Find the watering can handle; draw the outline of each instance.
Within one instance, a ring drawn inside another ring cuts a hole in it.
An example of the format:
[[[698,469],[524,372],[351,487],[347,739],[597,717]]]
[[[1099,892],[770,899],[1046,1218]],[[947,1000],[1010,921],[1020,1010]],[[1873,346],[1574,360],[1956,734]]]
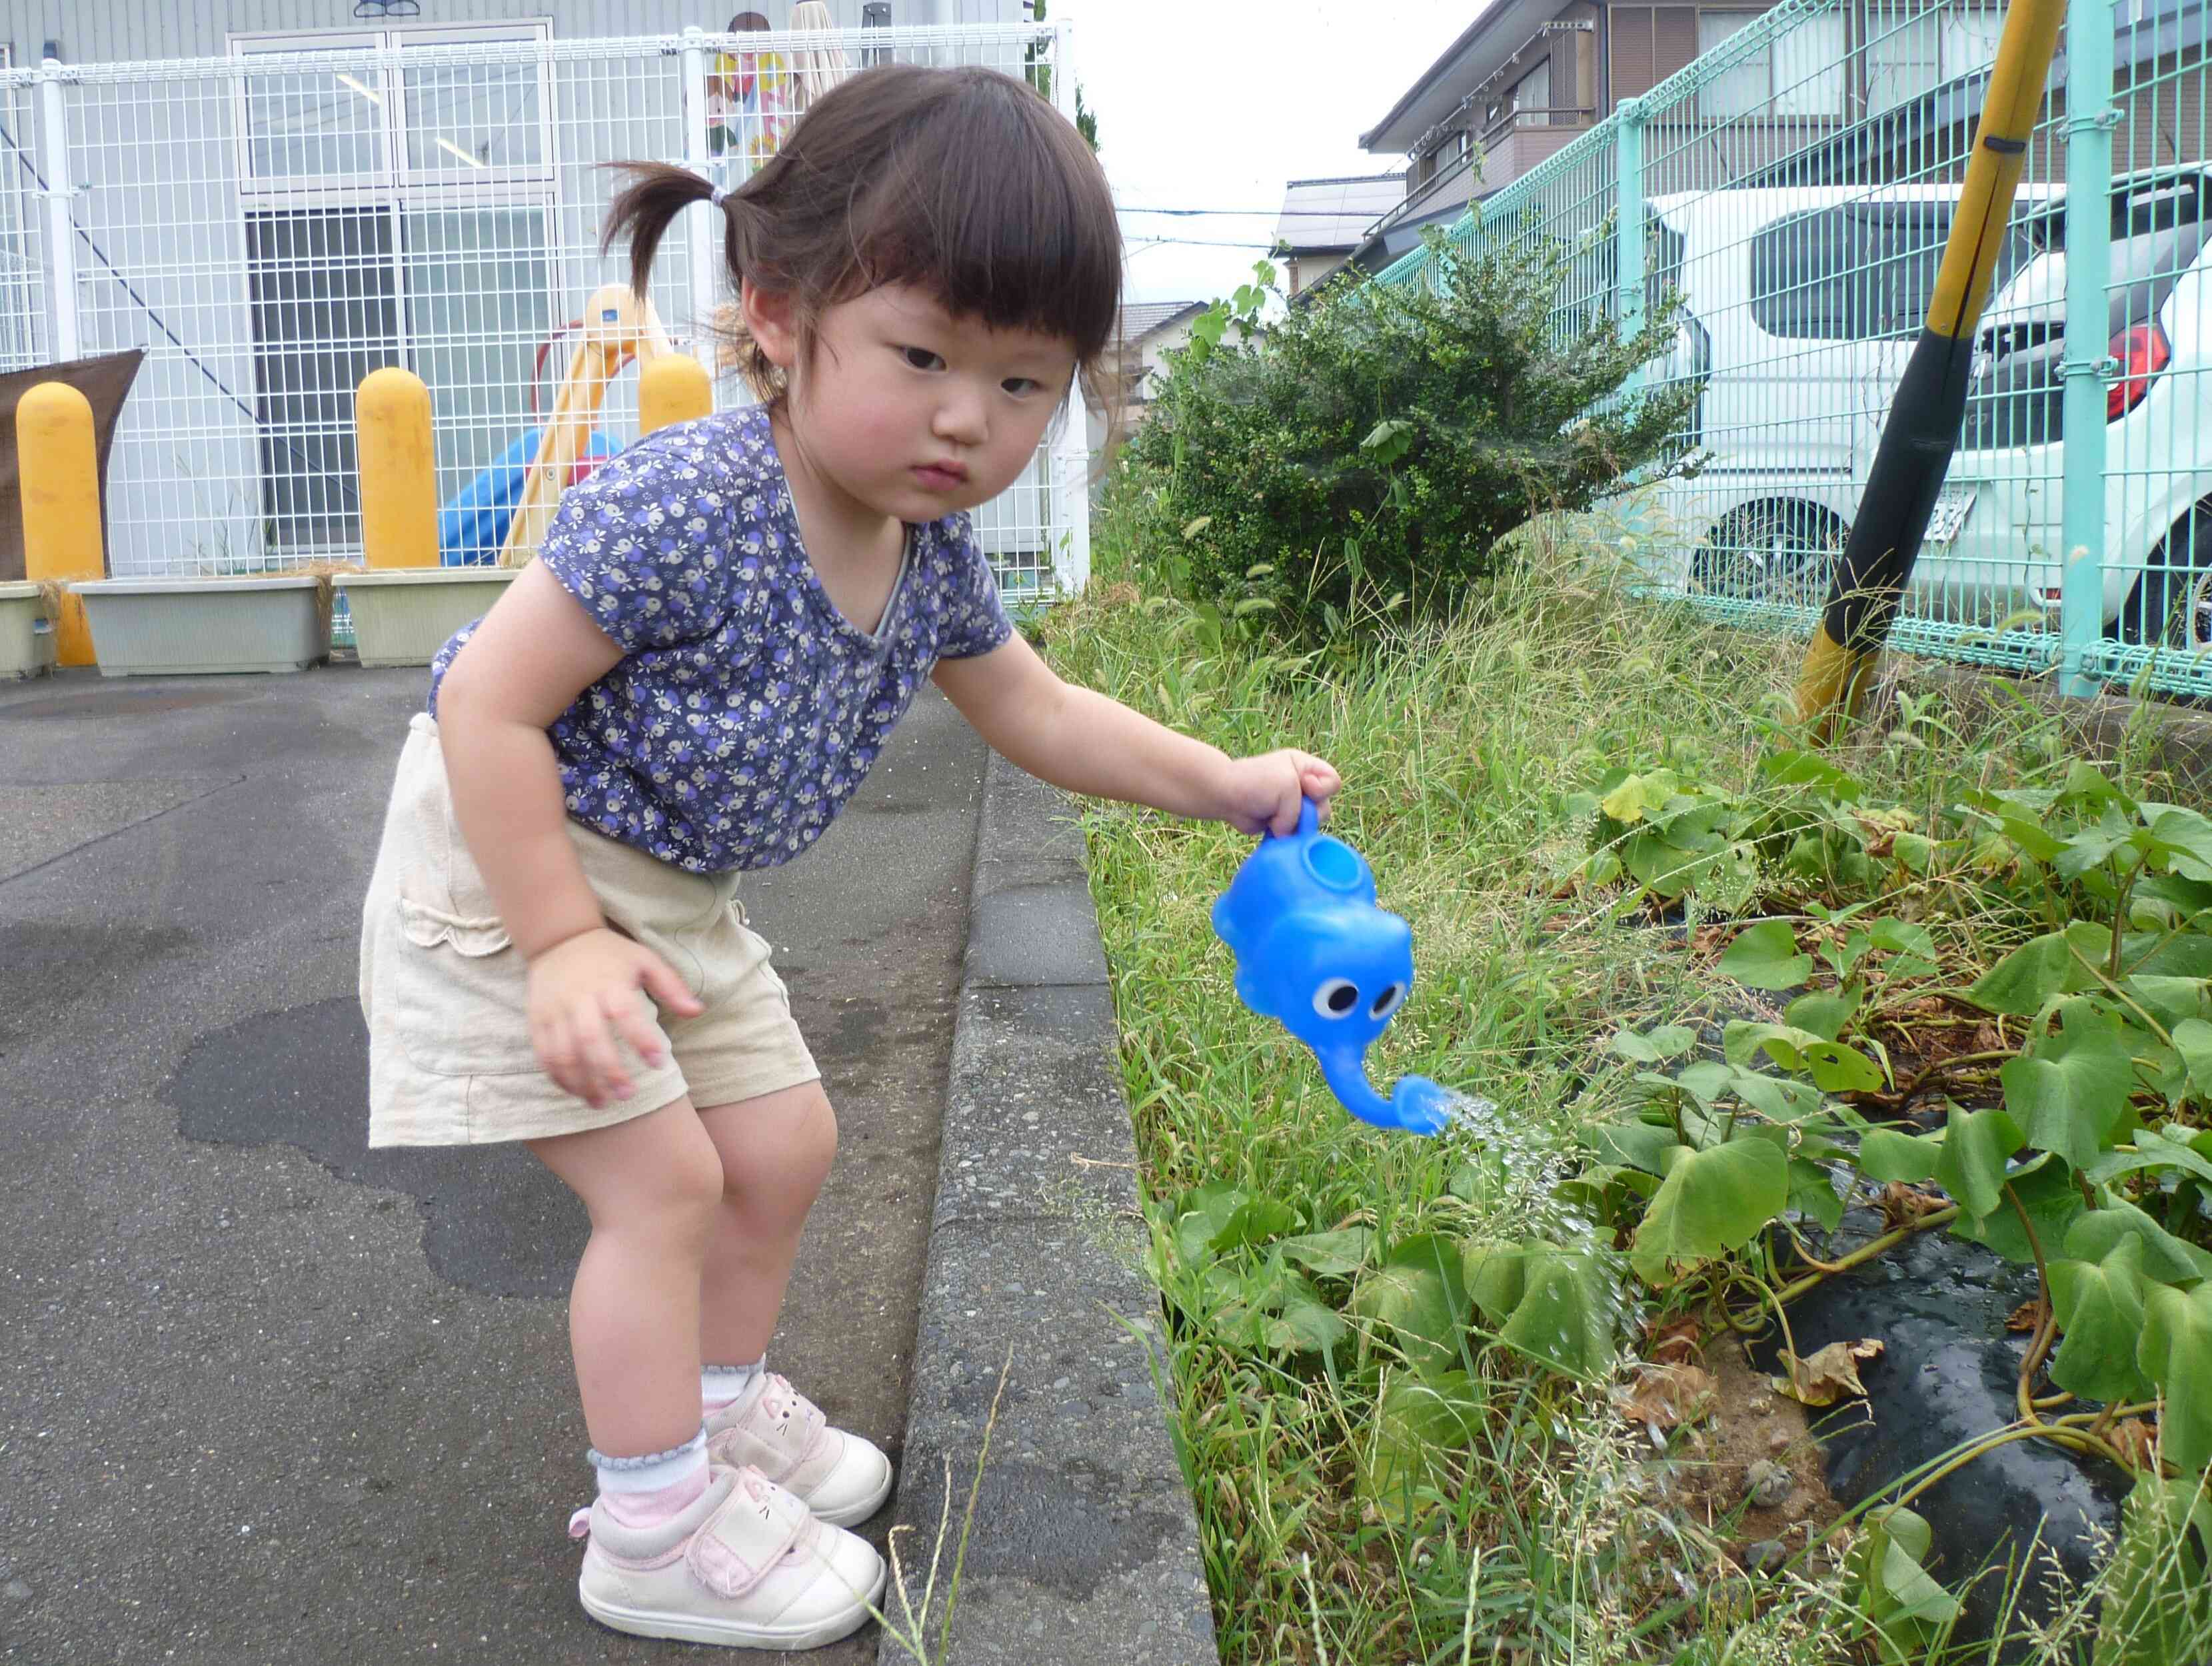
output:
[[[1311,836],[1316,831],[1318,824],[1317,806],[1313,800],[1302,799],[1297,825],[1293,835],[1279,836],[1297,837]],[[1261,843],[1277,836],[1270,830],[1262,830]]]

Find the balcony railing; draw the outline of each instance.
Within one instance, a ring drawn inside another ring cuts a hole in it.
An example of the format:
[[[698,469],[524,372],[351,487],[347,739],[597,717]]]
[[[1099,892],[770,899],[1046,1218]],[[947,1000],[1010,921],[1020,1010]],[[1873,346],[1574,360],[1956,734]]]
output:
[[[1378,235],[1405,222],[1501,187],[1595,123],[1596,111],[1589,106],[1546,106],[1511,110],[1481,131],[1475,147],[1440,168],[1369,228],[1368,236]],[[1518,138],[1523,134],[1553,136],[1530,143]],[[1505,168],[1486,166],[1488,159],[1507,163]],[[1523,159],[1520,154],[1525,148],[1532,152]]]

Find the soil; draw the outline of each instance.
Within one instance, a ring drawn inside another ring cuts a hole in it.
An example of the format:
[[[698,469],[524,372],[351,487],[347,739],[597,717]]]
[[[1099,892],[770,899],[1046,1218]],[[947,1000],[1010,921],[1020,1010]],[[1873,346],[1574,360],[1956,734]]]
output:
[[[1767,1376],[1752,1366],[1735,1337],[1723,1337],[1708,1343],[1701,1363],[1717,1382],[1711,1414],[1686,1437],[1683,1450],[1703,1459],[1683,1480],[1691,1503],[1711,1529],[1724,1537],[1739,1566],[1750,1567],[1747,1554],[1753,1545],[1778,1541],[1793,1560],[1815,1541],[1843,1512],[1824,1481],[1820,1449],[1808,1429],[1804,1407],[1772,1389]],[[1746,1503],[1752,1468],[1763,1462],[1786,1470],[1791,1485],[1779,1502],[1764,1509]]]

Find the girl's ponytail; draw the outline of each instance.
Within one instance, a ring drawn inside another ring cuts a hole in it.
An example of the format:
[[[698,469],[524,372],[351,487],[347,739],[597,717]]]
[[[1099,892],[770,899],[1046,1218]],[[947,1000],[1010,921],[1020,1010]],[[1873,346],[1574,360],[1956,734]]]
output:
[[[659,246],[676,216],[693,203],[713,199],[716,190],[710,181],[684,168],[660,163],[641,162],[617,165],[634,180],[613,199],[604,227],[600,251],[603,255],[625,234],[631,243],[631,287],[640,298],[646,296],[652,264]]]

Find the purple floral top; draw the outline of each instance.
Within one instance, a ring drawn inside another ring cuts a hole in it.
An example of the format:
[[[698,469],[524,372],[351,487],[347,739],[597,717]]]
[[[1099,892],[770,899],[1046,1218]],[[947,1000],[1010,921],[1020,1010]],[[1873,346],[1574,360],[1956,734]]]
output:
[[[965,514],[908,527],[903,565],[876,632],[864,633],[836,611],[810,566],[764,409],[720,413],[657,432],[617,456],[562,496],[538,557],[626,654],[619,666],[586,690],[549,728],[572,818],[671,863],[700,873],[779,866],[815,842],[857,787],[938,660],[983,654],[1004,644],[1012,629]],[[439,682],[475,624],[459,631],[434,660],[428,708],[434,716]]]

